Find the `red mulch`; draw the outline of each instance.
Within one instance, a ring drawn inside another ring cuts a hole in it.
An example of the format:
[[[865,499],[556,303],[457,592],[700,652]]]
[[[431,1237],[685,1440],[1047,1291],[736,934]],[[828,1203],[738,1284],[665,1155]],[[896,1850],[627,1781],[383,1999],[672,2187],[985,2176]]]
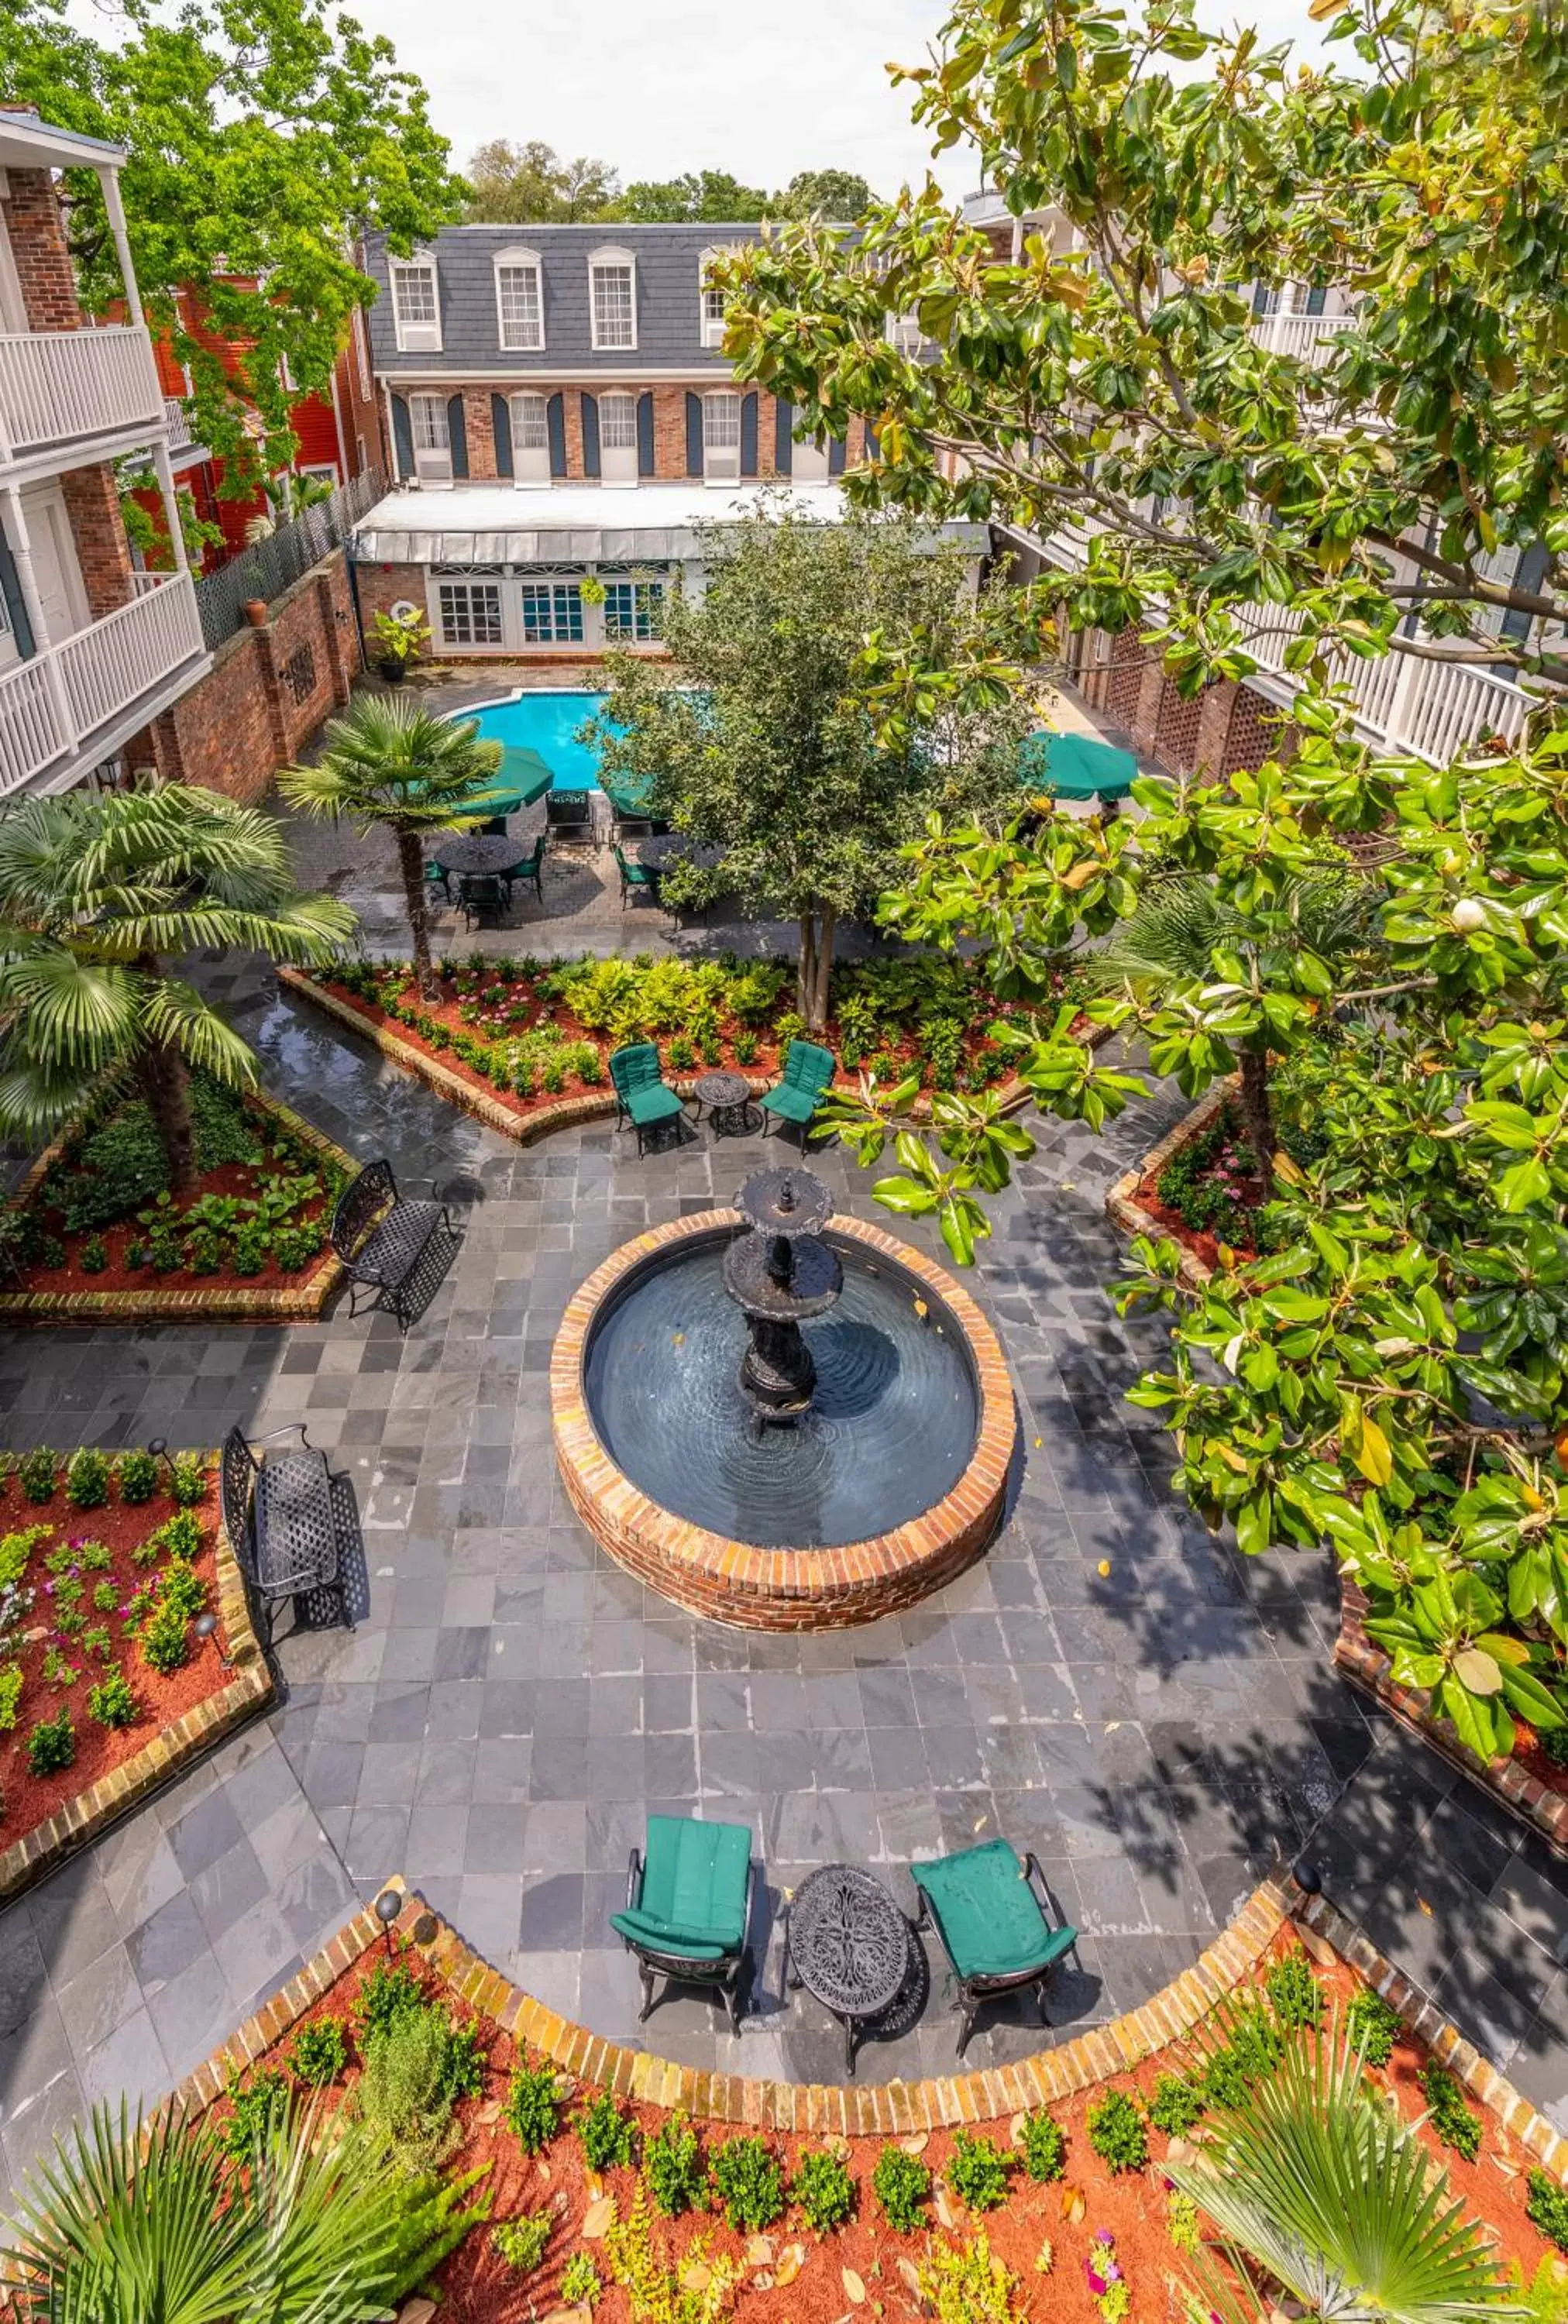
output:
[[[524,2324],[558,2307],[560,2270],[579,2251],[593,2258],[604,2287],[595,2324],[631,2324],[626,2295],[611,2282],[604,2243],[581,2238],[585,2213],[597,2192],[611,2192],[623,2218],[636,2190],[637,2172],[618,2168],[593,2185],[570,2120],[592,2090],[574,2089],[553,2142],[539,2160],[526,2158],[502,2118],[509,2078],[519,2056],[511,2037],[493,2024],[484,2091],[458,2108],[463,2142],[446,2168],[454,2172],[490,2164],[491,2220],[470,2235],[438,2272],[440,2324]],[[960,2238],[982,2227],[994,2251],[1019,2279],[1015,2300],[1029,2314],[1059,2316],[1067,2324],[1096,2324],[1084,2265],[1096,2234],[1108,2229],[1132,2292],[1132,2317],[1179,2324],[1185,2311],[1175,2287],[1184,2262],[1167,2235],[1166,2135],[1150,2127],[1148,2170],[1113,2178],[1089,2147],[1084,2117],[1103,2085],[1050,2110],[1069,2138],[1065,2178],[1042,2187],[1015,2170],[1009,2199],[998,2211],[972,2218],[954,2198],[933,2191],[929,2225]],[[901,2236],[884,2223],[869,2187],[881,2140],[844,2141],[842,2150],[861,2193],[858,2214],[845,2228],[819,2239],[792,2206],[754,2250],[733,2302],[739,2324],[850,2324],[863,2297],[868,2315],[909,2315],[914,2304],[898,2263],[920,2260],[929,2246],[926,2232]],[[1517,2262],[1527,2283],[1549,2246],[1525,2216],[1526,2156],[1486,2110],[1481,2151],[1473,2165],[1438,2145],[1428,2129],[1417,2134],[1448,2171],[1455,2194],[1489,2225],[1504,2264]],[[746,2259],[748,2237],[732,2231],[718,2214],[692,2214],[670,2222],[655,2216],[655,2244],[677,2266],[700,2236],[711,2258]],[[559,2222],[540,2269],[519,2277],[490,2248],[490,2225],[550,2209]],[[1383,2076],[1407,2119],[1425,2109],[1416,2077],[1427,2054],[1421,2043],[1401,2039]],[[364,1975],[388,1956],[380,1942],[308,2015],[352,2017]],[[953,2133],[941,2129],[910,2144],[939,2183],[953,2149]],[[1116,2080],[1148,2094],[1159,2072],[1181,2069],[1189,2061],[1172,2049]],[[788,2181],[800,2153],[823,2140],[766,2134]],[[1327,1993],[1342,2006],[1358,1987],[1354,1972],[1338,1963],[1317,1972]],[[646,2135],[668,2118],[668,2110],[644,2103],[630,2108]],[[697,2124],[706,2152],[741,2131]],[[1006,2121],[973,2126],[1009,2147],[1012,2130]],[[266,2061],[286,2062],[291,2033]],[[1053,2248],[1048,2277],[1037,2265],[1047,2243]],[[801,2252],[798,2274],[789,2273],[794,2246]],[[475,2014],[458,2003],[454,2015],[471,2023]]]
[[[1552,1759],[1544,1749],[1534,1728],[1523,1720],[1517,1720],[1513,1758],[1531,1776],[1554,1794],[1568,1795],[1568,1767]]]
[[[133,1244],[147,1244],[148,1231],[132,1219],[88,1231],[66,1231],[60,1211],[36,1205],[41,1224],[65,1245],[66,1264],[52,1268],[32,1262],[22,1269],[14,1286],[18,1291],[59,1293],[145,1291],[164,1287],[210,1289],[273,1289],[300,1285],[322,1263],[320,1252],[303,1268],[285,1272],[271,1259],[254,1274],[241,1275],[229,1268],[218,1268],[197,1276],[181,1268],[170,1273],[126,1266],[125,1253]],[[180,1214],[208,1194],[254,1199],[259,1192],[262,1176],[279,1167],[270,1161],[261,1166],[230,1163],[202,1174],[190,1194],[175,1198],[172,1210]],[[107,1265],[97,1272],[87,1272],[79,1264],[81,1249],[96,1235],[106,1249]],[[288,1221],[291,1227],[325,1220],[328,1197],[324,1194],[300,1207]]]
[[[113,1485],[108,1503],[97,1509],[77,1510],[65,1499],[62,1485],[46,1505],[26,1501],[14,1479],[0,1496],[0,1533],[48,1524],[54,1531],[32,1552],[22,1585],[36,1590],[35,1604],[22,1624],[23,1683],[15,1725],[0,1738],[0,1846],[12,1846],[69,1801],[140,1751],[158,1732],[229,1683],[219,1655],[227,1648],[221,1628],[209,1641],[191,1637],[189,1660],[167,1676],[148,1667],[117,1613],[101,1612],[92,1603],[97,1584],[114,1582],[124,1607],[161,1567],[137,1567],[129,1553],[176,1512],[176,1505],[164,1490],[139,1507],[123,1506]],[[114,1665],[52,1628],[46,1557],[69,1542],[99,1541],[111,1551],[111,1566],[103,1572],[80,1571],[84,1594],[78,1609],[89,1627],[106,1626],[115,1637],[115,1658],[137,1697],[142,1715],[127,1728],[105,1729],[88,1711],[88,1694]],[[38,1721],[53,1719],[69,1705],[76,1732],[76,1756],[71,1766],[41,1777],[29,1772],[26,1737]],[[210,1484],[207,1499],[192,1511],[206,1537],[192,1568],[207,1585],[210,1610],[219,1612],[213,1543],[217,1522],[217,1496]],[[52,1643],[79,1674],[69,1686],[47,1683],[42,1676],[42,1659]]]

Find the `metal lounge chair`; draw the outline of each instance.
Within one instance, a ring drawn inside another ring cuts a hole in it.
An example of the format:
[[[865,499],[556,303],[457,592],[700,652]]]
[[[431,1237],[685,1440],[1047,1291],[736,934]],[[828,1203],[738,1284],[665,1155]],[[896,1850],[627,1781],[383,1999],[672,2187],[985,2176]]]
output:
[[[1047,2024],[1045,1987],[1055,1967],[1067,1956],[1076,1964],[1077,1929],[1067,1923],[1052,1927],[1049,1893],[1032,1850],[1021,1860],[1008,1840],[999,1838],[947,1858],[909,1866],[921,1900],[917,1927],[934,1924],[958,1982],[960,2022],[956,2053],[962,2058],[982,2005],[987,2000],[1030,1987],[1035,1987],[1041,2025]]]
[[[546,816],[548,828],[564,835],[590,836],[592,826],[592,795],[587,789],[551,789],[546,797]]]
[[[653,868],[628,859],[617,841],[612,847],[620,877],[620,898],[623,908],[632,897],[646,896],[658,907],[661,901],[659,872]]]
[[[639,1158],[644,1151],[646,1135],[664,1122],[678,1121],[684,1116],[683,1100],[663,1080],[657,1047],[650,1042],[630,1044],[612,1053],[608,1064],[616,1100],[616,1125],[628,1124],[636,1130]]]
[[[831,1052],[819,1045],[798,1038],[792,1040],[786,1054],[782,1077],[760,1101],[765,1111],[778,1120],[793,1122],[801,1129],[803,1140],[824,1090],[830,1084],[837,1066]]]
[[[654,1978],[715,1987],[724,2000],[734,2033],[739,2034],[751,1987],[752,1957],[746,1942],[754,1889],[751,1830],[743,1826],[652,1814],[648,1819],[645,1855],[633,1848],[629,1863],[626,1907],[609,1923],[638,1960],[643,1997],[639,2022],[646,2020],[654,2006]]]

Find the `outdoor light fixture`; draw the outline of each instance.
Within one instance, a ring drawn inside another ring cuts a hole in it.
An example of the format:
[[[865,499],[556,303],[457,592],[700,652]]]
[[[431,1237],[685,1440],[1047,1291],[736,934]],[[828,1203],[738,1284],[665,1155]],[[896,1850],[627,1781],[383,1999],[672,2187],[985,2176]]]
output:
[[[374,1901],[374,1909],[386,1933],[388,1953],[391,1954],[392,1931],[402,1907],[403,1898],[400,1891],[388,1887],[379,1894]]]
[[[1292,1877],[1296,1886],[1307,1895],[1317,1895],[1322,1892],[1323,1883],[1321,1871],[1315,1862],[1302,1857],[1292,1866]]]
[[[414,1942],[422,1947],[428,1947],[435,1941],[439,1932],[439,1923],[434,1914],[427,1911],[420,1915],[413,1925],[411,1935]]]
[[[148,1441],[146,1450],[150,1456],[161,1462],[171,1480],[173,1472],[173,1465],[170,1457],[167,1438],[159,1435]]]

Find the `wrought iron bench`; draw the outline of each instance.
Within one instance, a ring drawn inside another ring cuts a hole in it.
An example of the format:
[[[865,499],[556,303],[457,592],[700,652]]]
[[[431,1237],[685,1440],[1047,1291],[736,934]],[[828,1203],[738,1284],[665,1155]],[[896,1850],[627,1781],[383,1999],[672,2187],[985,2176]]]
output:
[[[404,1333],[427,1302],[421,1273],[438,1231],[454,1247],[458,1239],[445,1203],[400,1196],[391,1164],[383,1158],[367,1165],[345,1187],[335,1208],[329,1239],[349,1280],[350,1315],[355,1314],[361,1292],[374,1292],[374,1304],[394,1314]]]
[[[225,1439],[221,1458],[220,1488],[226,1527],[257,1614],[263,1646],[270,1653],[278,1608],[285,1599],[302,1604],[311,1619],[337,1618],[352,1630],[346,1573],[362,1550],[356,1502],[349,1476],[331,1470],[324,1451],[309,1446],[303,1424],[295,1424],[276,1435],[299,1434],[299,1446],[261,1455],[236,1425]]]

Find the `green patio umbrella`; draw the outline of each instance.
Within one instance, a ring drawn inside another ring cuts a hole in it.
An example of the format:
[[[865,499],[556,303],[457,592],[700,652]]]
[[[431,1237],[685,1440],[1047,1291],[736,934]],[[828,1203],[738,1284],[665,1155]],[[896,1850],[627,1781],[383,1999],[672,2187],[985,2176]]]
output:
[[[1133,755],[1084,734],[1038,730],[1026,739],[1020,749],[1020,779],[1024,785],[1049,793],[1061,799],[1086,800],[1097,797],[1110,802],[1127,798],[1139,770]]]
[[[493,784],[497,797],[496,814],[507,816],[535,802],[551,789],[555,779],[552,769],[536,751],[525,746],[503,744],[501,762]]]

